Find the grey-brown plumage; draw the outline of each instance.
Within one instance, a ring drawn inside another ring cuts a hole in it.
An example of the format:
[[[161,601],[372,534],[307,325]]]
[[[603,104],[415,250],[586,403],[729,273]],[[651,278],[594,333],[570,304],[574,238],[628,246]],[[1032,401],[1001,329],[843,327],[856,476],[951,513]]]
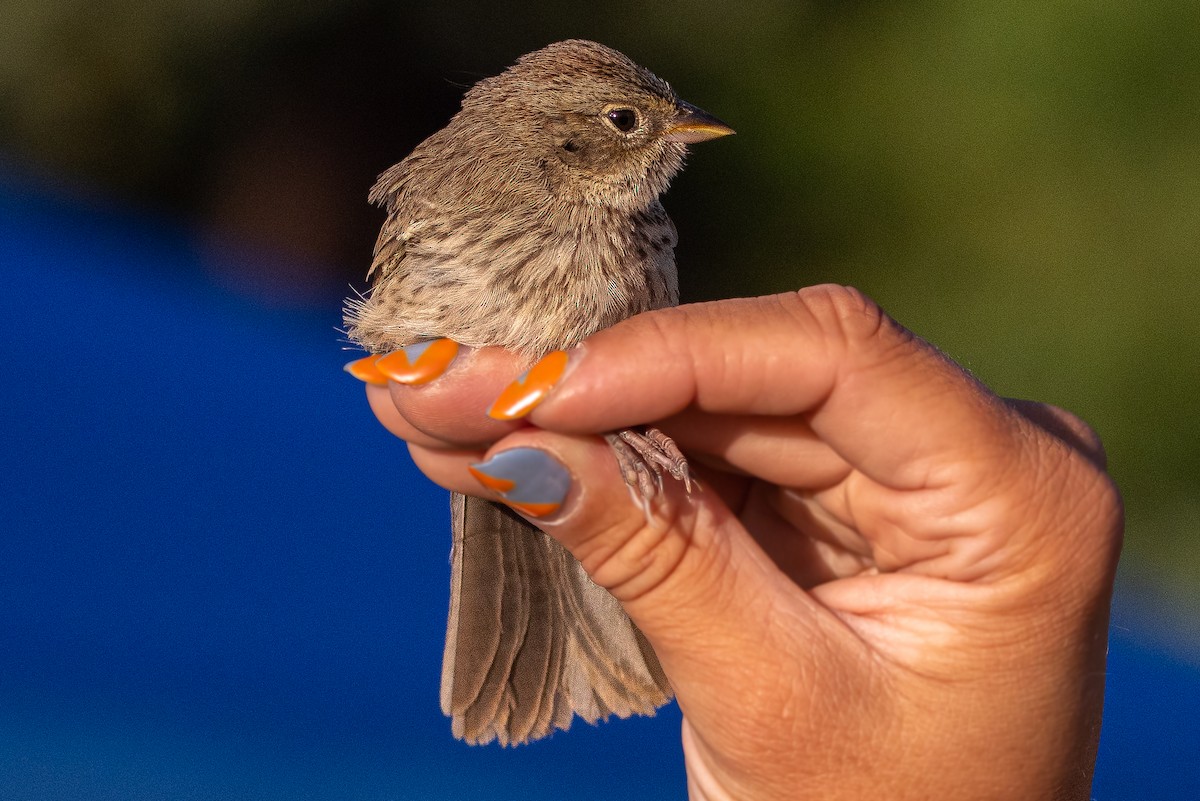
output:
[[[422,340],[445,336],[470,346],[498,345],[517,350],[533,360],[551,350],[569,347],[596,331],[641,312],[679,302],[673,251],[677,234],[658,199],[683,164],[687,144],[733,132],[721,122],[681,100],[666,83],[616,51],[592,42],[570,39],[527,55],[500,75],[481,81],[466,93],[460,113],[401,162],[382,174],[369,197],[389,212],[376,244],[371,293],[347,303],[346,322],[350,337],[372,352],[386,352]],[[591,582],[576,561],[554,541],[505,508],[473,497],[452,497],[452,593],[442,684],[442,709],[453,718],[453,733],[471,742],[520,743],[568,726],[575,713],[591,722],[609,715],[650,714],[670,697],[670,687],[650,646],[609,594]]]

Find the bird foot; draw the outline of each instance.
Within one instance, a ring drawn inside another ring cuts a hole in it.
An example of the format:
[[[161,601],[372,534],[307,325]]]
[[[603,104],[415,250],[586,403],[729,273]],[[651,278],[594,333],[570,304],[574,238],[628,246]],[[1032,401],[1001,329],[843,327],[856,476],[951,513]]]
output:
[[[700,487],[691,476],[686,458],[671,438],[656,428],[645,428],[640,430],[628,429],[606,435],[606,439],[614,451],[623,478],[635,502],[642,507],[649,521],[651,517],[649,501],[663,491],[663,473],[683,483],[687,492],[691,494],[693,487]]]

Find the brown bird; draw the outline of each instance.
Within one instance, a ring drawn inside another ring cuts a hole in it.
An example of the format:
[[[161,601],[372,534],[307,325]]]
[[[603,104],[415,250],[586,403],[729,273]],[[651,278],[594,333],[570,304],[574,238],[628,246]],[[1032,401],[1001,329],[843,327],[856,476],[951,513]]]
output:
[[[509,69],[470,88],[453,120],[380,177],[369,196],[389,214],[378,238],[370,273],[376,279],[369,295],[347,301],[346,321],[349,337],[373,353],[385,353],[419,342],[444,337],[472,347],[503,346],[534,360],[638,313],[679,303],[673,249],[678,237],[658,198],[683,164],[687,144],[734,133],[726,124],[680,99],[666,82],[611,48],[589,41],[569,39],[523,56]],[[452,588],[441,698],[455,735],[473,743],[518,744],[568,727],[575,713],[591,722],[610,715],[652,714],[672,693],[653,650],[611,595],[590,581],[577,561],[555,542],[506,507],[479,498],[452,495]],[[657,432],[610,435],[627,479],[644,498],[655,489],[646,476],[666,471],[687,481],[681,455]]]

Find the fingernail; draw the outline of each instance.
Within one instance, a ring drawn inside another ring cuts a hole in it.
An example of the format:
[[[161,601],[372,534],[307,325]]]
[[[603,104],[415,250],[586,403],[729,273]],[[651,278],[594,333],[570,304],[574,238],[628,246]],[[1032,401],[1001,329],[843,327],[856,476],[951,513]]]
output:
[[[366,383],[379,386],[386,386],[388,382],[387,376],[379,371],[376,364],[380,357],[376,353],[350,362],[344,365],[343,369],[352,376]]]
[[[469,465],[468,470],[482,486],[497,493],[505,504],[532,517],[544,517],[552,514],[559,509],[570,487],[571,480],[568,472],[557,460],[537,448],[515,448],[498,453],[485,462]]]
[[[443,374],[458,352],[459,345],[451,339],[441,338],[424,342],[415,343],[392,352],[379,359],[377,369],[390,379],[399,383],[413,385],[425,384]]]
[[[498,420],[511,420],[525,416],[543,400],[561,377],[567,364],[568,356],[565,351],[557,350],[546,355],[515,381],[506,388],[488,410],[488,416]]]

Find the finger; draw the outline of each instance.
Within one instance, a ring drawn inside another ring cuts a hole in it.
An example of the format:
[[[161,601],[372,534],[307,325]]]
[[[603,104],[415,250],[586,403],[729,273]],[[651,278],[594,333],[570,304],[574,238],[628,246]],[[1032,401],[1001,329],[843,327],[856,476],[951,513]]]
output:
[[[486,411],[496,397],[528,364],[528,359],[513,352],[498,348],[470,349],[460,347],[458,353],[439,375],[423,383],[413,384],[390,380],[386,387],[367,384],[368,398],[372,409],[385,428],[405,441],[431,448],[441,447],[453,449],[485,445],[526,424],[520,421],[504,422],[487,417]]]
[[[846,461],[816,435],[801,416],[726,415],[712,414],[690,407],[682,412],[657,424],[665,432],[693,459],[717,460],[727,469],[781,486],[815,488],[831,486],[844,479],[851,469]]]
[[[469,470],[470,465],[483,461],[485,449],[450,449],[442,447],[426,447],[418,444],[410,443],[409,448],[410,455],[418,469],[433,482],[446,489],[464,494],[484,496],[487,492],[471,474]]]
[[[513,433],[493,446],[477,469],[506,489],[494,495],[501,501],[556,507],[554,513],[530,518],[569,549],[595,581],[644,617],[652,630],[674,625],[683,609],[688,619],[705,620],[713,605],[712,590],[727,580],[729,574],[748,571],[755,577],[746,583],[746,595],[758,595],[764,573],[777,573],[731,513],[716,493],[689,494],[672,482],[646,508],[630,495],[610,446],[599,437],[558,434],[529,428]],[[525,484],[561,487],[559,494],[533,495]],[[504,460],[518,453],[528,461],[513,467]],[[562,474],[550,482],[545,478],[549,473]]]
[[[1008,408],[938,351],[887,317],[875,304],[853,289],[822,285],[783,295],[693,305],[643,314],[593,336],[572,353],[564,377],[529,417],[539,427],[574,432],[611,430],[673,415],[691,407],[718,414],[804,415],[812,430],[841,458],[878,483],[898,489],[923,488],[948,478],[936,474],[936,465],[986,458],[1010,446],[1011,415]]]
[[[464,494],[485,497],[495,497],[485,488],[480,486],[478,479],[470,473],[472,466],[485,460],[485,451],[481,449],[450,449],[439,443],[433,448],[410,442],[409,447],[410,454],[416,466],[433,482],[446,489]],[[702,486],[705,493],[714,493],[731,508],[740,509],[747,502],[748,481],[740,476],[730,474],[723,469],[711,469],[701,464],[692,464],[693,478]],[[494,448],[508,447],[514,440],[507,439]]]
[[[368,404],[380,423],[393,435],[407,442],[428,447],[450,447],[448,443],[427,434],[414,427],[400,412],[392,398],[389,387],[367,384],[366,389]]]
[[[692,470],[705,495],[714,494],[733,512],[772,561],[799,586],[807,588],[835,577],[861,573],[866,565],[868,550],[862,539],[804,495],[728,474],[727,468],[712,470],[693,461]],[[471,467],[486,460],[485,451],[420,447],[410,443],[410,452],[417,467],[430,479],[445,489],[469,495],[496,497],[471,474]],[[495,446],[496,451],[517,447],[537,440],[522,436],[507,438]],[[633,502],[627,490],[618,494],[617,506],[620,511]],[[601,452],[598,457],[605,463],[612,461],[608,452]]]
[[[498,430],[489,437],[479,431],[471,432],[464,426],[446,433],[436,421],[432,424],[423,420],[426,427],[443,436],[437,436],[419,428],[400,410],[399,405],[412,406],[422,413],[435,413],[437,408],[431,401],[423,400],[411,403],[403,397],[408,394],[396,385],[387,386],[367,385],[366,390],[369,406],[381,424],[392,434],[410,444],[433,449],[443,449],[454,451],[474,446],[485,447],[489,439],[494,440],[513,429],[515,424],[497,425]],[[402,396],[401,404],[397,403],[396,396],[399,392]]]
[[[557,539],[577,557],[594,580],[623,601],[632,601],[651,591],[657,593],[665,583],[674,583],[683,557],[707,559],[714,554],[726,555],[730,542],[713,543],[711,533],[715,519],[738,527],[721,500],[709,492],[690,496],[678,485],[671,483],[647,506],[634,497],[623,480],[611,447],[601,437],[557,434],[529,428],[518,431],[494,444],[477,467],[486,488],[503,488],[494,493],[499,500],[556,506],[554,514],[538,515],[537,524]],[[526,483],[561,487],[557,495],[530,495]],[[527,454],[528,463],[508,458],[518,453]],[[698,543],[693,536],[703,528],[705,534]],[[550,473],[562,474],[551,482],[545,480]],[[688,561],[687,570],[696,568]]]

